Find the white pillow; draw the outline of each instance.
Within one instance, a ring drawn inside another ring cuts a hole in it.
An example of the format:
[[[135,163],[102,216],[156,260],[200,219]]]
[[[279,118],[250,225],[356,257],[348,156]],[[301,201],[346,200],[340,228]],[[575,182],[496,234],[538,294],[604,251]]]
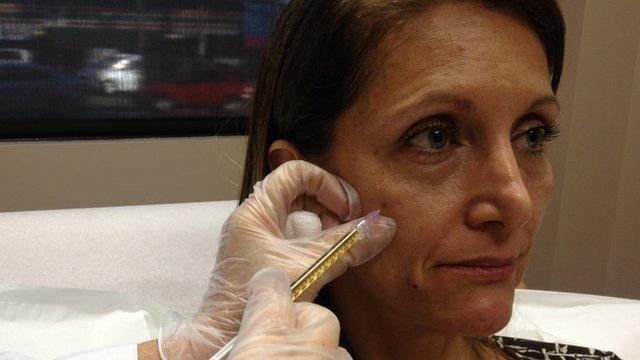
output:
[[[158,329],[168,309],[148,298],[112,292],[72,289],[61,289],[31,286],[0,284],[0,352],[17,352],[39,359],[52,359],[70,354],[133,342],[139,343],[157,338]]]
[[[509,323],[498,335],[542,341],[584,346],[601,350],[614,352],[623,359],[640,359],[640,301],[636,300],[581,294],[534,290],[516,290],[512,319]]]
[[[212,202],[37,211],[6,213],[0,213],[0,237],[3,247],[0,253],[0,283],[30,284],[61,288],[97,289],[151,297],[163,304],[182,313],[195,312],[207,287],[214,261],[221,227],[236,205],[235,201]]]

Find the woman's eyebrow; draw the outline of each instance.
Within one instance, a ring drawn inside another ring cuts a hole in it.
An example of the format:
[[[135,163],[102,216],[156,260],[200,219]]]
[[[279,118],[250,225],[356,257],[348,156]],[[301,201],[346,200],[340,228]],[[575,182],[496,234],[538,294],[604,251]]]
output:
[[[456,95],[445,93],[430,93],[418,100],[403,104],[392,110],[391,119],[401,117],[411,110],[418,107],[423,108],[433,105],[450,104],[466,112],[471,112],[475,111],[477,107],[475,103],[468,99],[460,97]]]
[[[540,97],[534,101],[532,103],[529,108],[531,110],[540,106],[546,105],[548,104],[555,105],[558,111],[560,111],[560,106],[559,102],[556,97],[557,96],[551,95],[546,95]]]
[[[434,105],[447,104],[452,105],[466,112],[474,112],[477,108],[476,104],[472,100],[450,94],[443,93],[429,95],[418,102],[410,105],[403,109],[401,111],[417,105],[425,106]],[[555,105],[559,109],[561,108],[557,99],[554,95],[543,95],[533,101],[529,107],[530,109],[549,104]]]
[[[427,97],[424,102],[425,105],[440,104],[447,104],[452,105],[466,112],[474,112],[477,108],[476,104],[471,100],[460,97],[455,95],[445,94],[434,94],[434,95]]]
[[[445,93],[436,93],[428,95],[419,101],[406,107],[408,108],[418,105],[423,106],[447,104],[452,105],[466,112],[471,112],[475,111],[477,107],[475,103],[471,100],[454,95]]]
[[[412,109],[418,107],[427,107],[431,105],[437,105],[446,104],[454,106],[465,112],[470,113],[476,111],[477,105],[470,99],[447,93],[431,93],[417,101],[406,104],[404,104],[394,111],[393,112],[390,120],[403,115]],[[542,95],[532,102],[527,111],[531,111],[538,107],[549,104],[555,105],[559,112],[560,108],[558,100],[554,95]]]

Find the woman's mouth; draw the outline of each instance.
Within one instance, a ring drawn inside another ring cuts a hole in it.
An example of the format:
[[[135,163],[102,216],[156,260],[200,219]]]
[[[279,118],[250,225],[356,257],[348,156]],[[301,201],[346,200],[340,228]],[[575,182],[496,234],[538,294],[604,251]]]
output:
[[[517,257],[508,257],[504,258],[490,257],[482,257],[455,263],[437,265],[435,269],[443,271],[452,276],[461,277],[474,281],[483,282],[497,282],[509,279],[515,273]]]

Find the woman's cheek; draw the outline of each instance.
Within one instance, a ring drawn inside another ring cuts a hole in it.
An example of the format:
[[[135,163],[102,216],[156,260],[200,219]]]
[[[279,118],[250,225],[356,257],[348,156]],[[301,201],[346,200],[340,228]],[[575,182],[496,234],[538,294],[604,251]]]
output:
[[[534,203],[542,204],[546,205],[554,185],[554,175],[552,167],[548,159],[543,156],[535,156],[532,158],[533,155],[523,155],[524,159],[519,159],[519,165],[521,169],[523,179]]]
[[[523,237],[528,244],[528,248],[527,252],[520,261],[517,271],[517,282],[521,281],[528,267],[533,252],[532,249],[534,245],[535,237],[540,225],[554,185],[554,176],[552,168],[548,160],[541,157],[536,161],[523,169],[523,177],[528,191],[532,201],[533,209],[532,217],[523,229],[521,229]]]
[[[389,198],[379,196],[383,214],[395,218],[397,225],[396,232],[393,240],[383,252],[375,259],[375,272],[382,276],[393,276],[398,290],[414,291],[418,288],[426,275],[425,270],[425,263],[428,263],[435,253],[440,240],[446,238],[450,231],[455,230],[456,226],[461,221],[456,221],[455,202],[445,201],[427,188],[422,193],[407,191],[402,194],[397,194]]]

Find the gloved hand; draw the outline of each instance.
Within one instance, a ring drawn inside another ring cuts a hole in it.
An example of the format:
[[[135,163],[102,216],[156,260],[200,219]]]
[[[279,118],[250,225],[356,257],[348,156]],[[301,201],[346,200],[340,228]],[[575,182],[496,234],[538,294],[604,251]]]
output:
[[[343,181],[315,165],[302,161],[290,161],[283,164],[254,186],[254,191],[229,217],[223,226],[216,261],[209,283],[209,287],[197,312],[190,321],[173,312],[165,319],[158,341],[162,359],[208,359],[237,334],[246,303],[246,285],[257,271],[266,267],[277,267],[283,270],[290,282],[295,281],[299,276],[357,223],[361,219],[351,220],[360,214],[360,202],[356,191]],[[350,266],[357,266],[373,258],[392,240],[395,229],[395,220],[382,217],[371,226],[367,237],[356,242],[353,247],[334,264],[300,300],[312,300],[322,286],[340,275]],[[300,212],[300,210],[312,210],[312,212]]]
[[[346,359],[352,359],[346,350],[339,347],[340,327],[337,317],[329,310],[319,305],[307,302],[291,302],[291,296],[290,285],[286,276],[282,271],[276,268],[268,268],[260,271],[252,278],[249,284],[249,297],[236,343],[229,356],[228,360],[281,359]]]

